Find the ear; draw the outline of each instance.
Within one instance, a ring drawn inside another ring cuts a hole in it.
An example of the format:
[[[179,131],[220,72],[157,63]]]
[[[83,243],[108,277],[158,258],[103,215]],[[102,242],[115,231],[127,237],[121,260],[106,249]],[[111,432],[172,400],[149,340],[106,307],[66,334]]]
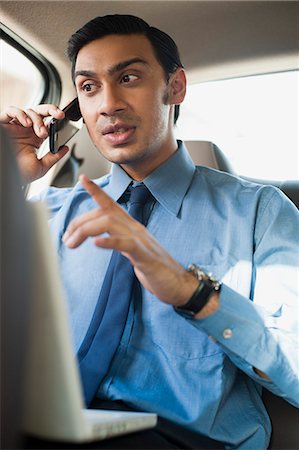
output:
[[[178,68],[171,76],[170,81],[169,79],[168,103],[171,104],[175,104],[177,105],[182,103],[185,97],[186,93],[186,76],[185,72],[183,68]]]

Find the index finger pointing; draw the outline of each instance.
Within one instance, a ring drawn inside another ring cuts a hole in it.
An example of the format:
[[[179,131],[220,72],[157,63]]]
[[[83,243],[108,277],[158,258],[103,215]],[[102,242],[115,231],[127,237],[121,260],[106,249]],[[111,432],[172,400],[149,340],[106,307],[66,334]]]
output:
[[[107,208],[117,204],[113,201],[114,200],[100,188],[84,174],[79,175],[79,180],[82,185],[87,192],[91,195],[98,205],[104,208]]]

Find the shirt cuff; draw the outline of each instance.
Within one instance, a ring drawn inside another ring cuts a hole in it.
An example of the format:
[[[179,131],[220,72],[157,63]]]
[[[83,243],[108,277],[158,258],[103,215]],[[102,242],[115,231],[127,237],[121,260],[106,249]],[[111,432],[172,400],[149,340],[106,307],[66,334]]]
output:
[[[246,373],[253,379],[276,394],[281,396],[297,406],[298,402],[294,399],[299,397],[299,388],[297,376],[290,368],[287,357],[282,350],[278,340],[272,335],[271,331],[265,326],[267,314],[264,309],[257,305],[252,301],[233,290],[226,285],[222,284],[220,295],[220,305],[218,309],[207,318],[195,320],[190,318],[190,323],[197,328],[203,330],[217,342],[234,364]],[[272,381],[267,381],[254,372],[253,368],[257,368],[269,376]]]

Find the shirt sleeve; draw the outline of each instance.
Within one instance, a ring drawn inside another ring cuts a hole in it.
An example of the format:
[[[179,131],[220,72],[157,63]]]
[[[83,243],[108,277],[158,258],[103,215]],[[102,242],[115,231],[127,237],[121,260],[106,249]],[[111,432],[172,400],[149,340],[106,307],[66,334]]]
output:
[[[191,320],[194,326],[204,329],[207,334],[215,339],[234,364],[256,381],[274,393],[284,398],[295,406],[299,406],[299,309],[298,305],[299,269],[299,242],[298,238],[299,224],[299,213],[295,206],[278,190],[271,188],[261,200],[257,209],[256,224],[254,234],[254,250],[252,268],[251,294],[249,299],[243,296],[225,284],[222,285],[220,296],[220,306],[215,313],[204,319],[198,320]],[[267,374],[271,381],[262,378],[255,372],[254,367]]]
[[[57,188],[50,186],[45,189],[38,194],[30,198],[30,201],[40,201],[46,203],[48,209],[49,217],[51,220],[60,209],[61,209],[73,188]]]

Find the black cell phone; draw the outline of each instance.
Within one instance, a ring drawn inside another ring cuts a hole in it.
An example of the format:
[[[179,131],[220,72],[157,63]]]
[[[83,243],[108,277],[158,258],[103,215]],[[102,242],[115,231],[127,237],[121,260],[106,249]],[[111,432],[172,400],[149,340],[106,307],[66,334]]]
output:
[[[66,106],[63,110],[65,113],[65,117],[60,120],[54,118],[50,121],[49,130],[49,140],[50,152],[54,154],[58,152],[60,148],[66,144],[80,129],[77,123],[82,117],[79,106],[78,98],[75,98],[71,103]]]

